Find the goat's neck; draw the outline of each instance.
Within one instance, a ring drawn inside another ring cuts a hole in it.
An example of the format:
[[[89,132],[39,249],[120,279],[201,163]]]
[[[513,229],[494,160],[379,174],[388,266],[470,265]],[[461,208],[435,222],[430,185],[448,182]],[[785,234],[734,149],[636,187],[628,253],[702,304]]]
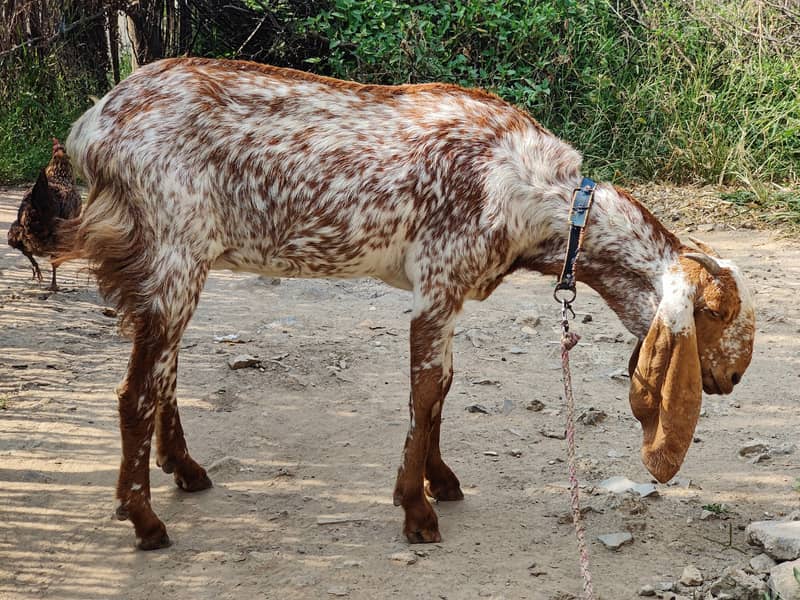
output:
[[[680,246],[679,239],[662,226],[659,221],[631,196],[608,185],[598,187],[586,230],[582,250],[577,265],[578,280],[590,286],[599,293],[629,331],[641,339],[646,335],[662,297],[664,276],[676,262]],[[554,202],[552,206],[555,212],[551,226],[552,235],[547,243],[539,246],[525,266],[547,274],[559,275],[563,265],[569,228],[567,222],[569,199],[565,202]]]

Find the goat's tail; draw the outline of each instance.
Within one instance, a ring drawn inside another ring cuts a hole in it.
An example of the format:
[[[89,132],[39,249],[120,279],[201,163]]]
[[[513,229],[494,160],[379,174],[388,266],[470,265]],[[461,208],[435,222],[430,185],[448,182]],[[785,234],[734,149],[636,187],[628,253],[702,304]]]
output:
[[[58,222],[56,233],[58,247],[53,263],[55,267],[69,260],[84,259],[88,261],[88,267],[97,280],[99,289],[104,298],[121,310],[123,327],[139,320],[146,311],[146,300],[143,296],[143,283],[148,280],[152,271],[141,216],[125,192],[110,184],[105,184],[95,181],[91,188],[86,205],[80,217]]]

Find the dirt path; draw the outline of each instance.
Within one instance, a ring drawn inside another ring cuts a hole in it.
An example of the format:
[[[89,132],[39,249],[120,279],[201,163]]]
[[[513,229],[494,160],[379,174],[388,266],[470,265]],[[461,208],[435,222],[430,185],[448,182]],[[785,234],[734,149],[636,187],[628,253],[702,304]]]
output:
[[[279,281],[222,272],[212,274],[182,349],[178,397],[193,456],[210,469],[215,488],[195,495],[181,493],[160,470],[151,470],[154,508],[166,523],[174,544],[170,549],[148,553],[134,551],[132,526],[111,519],[119,448],[114,387],[124,372],[130,344],[116,333],[92,282],[73,265],[60,269],[61,292],[52,295],[31,281],[26,259],[3,244],[0,257],[0,599],[100,600],[121,598],[228,599],[524,598],[552,600],[580,593],[581,585],[572,525],[561,517],[567,513],[565,442],[541,434],[563,431],[556,308],[550,296],[551,279],[528,274],[512,276],[486,303],[469,305],[460,322],[455,344],[456,376],[444,412],[443,453],[463,482],[466,500],[437,506],[444,542],[436,545],[408,546],[401,537],[402,511],[391,504],[392,489],[407,425],[409,295],[372,281]],[[627,332],[594,293],[582,287],[576,308],[593,319],[573,326],[584,338],[572,357],[579,410],[598,408],[608,417],[597,425],[579,424],[579,452],[587,522],[596,591],[606,600],[636,598],[641,585],[679,579],[685,565],[697,565],[709,582],[727,566],[745,564],[750,555],[742,530],[749,521],[798,509],[799,450],[754,465],[738,457],[738,449],[751,438],[763,438],[776,448],[797,442],[800,387],[798,350],[800,249],[765,232],[713,232],[701,235],[745,268],[758,294],[759,324],[754,362],[733,397],[706,397],[696,440],[681,471],[682,486],[658,486],[660,497],[631,500],[598,492],[593,485],[614,474],[649,482],[638,456],[640,432],[627,404],[627,380],[611,377],[625,368],[631,349]],[[17,190],[0,191],[0,234],[3,240],[22,193]],[[596,535],[631,530],[636,540],[615,553],[602,547]],[[226,364],[230,355],[257,354],[264,368],[233,371]],[[702,505],[727,504],[726,519],[700,521]],[[215,336],[238,334],[243,344],[215,343]],[[527,410],[533,400],[544,404],[543,411]],[[467,412],[477,402],[489,414]]]

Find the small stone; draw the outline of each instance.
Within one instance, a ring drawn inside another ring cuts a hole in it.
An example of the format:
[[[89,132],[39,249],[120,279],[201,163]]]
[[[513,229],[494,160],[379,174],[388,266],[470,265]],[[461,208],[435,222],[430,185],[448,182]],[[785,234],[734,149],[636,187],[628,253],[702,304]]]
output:
[[[389,559],[394,562],[403,564],[408,565],[412,565],[416,563],[418,558],[413,552],[407,551],[400,551],[402,552],[397,552],[390,555]]]
[[[751,558],[749,562],[750,567],[754,573],[760,574],[770,572],[768,571],[778,563],[765,553],[762,553]]]
[[[114,308],[108,307],[104,307],[102,311],[102,314],[107,317],[112,318],[118,317],[117,316],[117,312]]]
[[[658,496],[659,494],[657,489],[655,485],[650,483],[643,484],[636,484],[631,490],[636,493],[643,498],[651,496]]]
[[[471,413],[489,414],[489,411],[483,405],[478,404],[467,405],[466,410]]]
[[[531,576],[538,577],[546,574],[547,572],[536,564],[537,563],[533,563],[528,567],[528,571]]]
[[[513,346],[509,348],[509,353],[511,354],[518,355],[527,354],[528,350],[515,346]]]
[[[487,343],[491,342],[491,337],[476,329],[471,329],[466,332],[466,336],[468,340],[472,343],[473,347],[477,348],[481,348]]]
[[[334,586],[327,589],[327,594],[339,597],[349,596],[349,589],[344,586]]]
[[[522,455],[522,451],[518,449],[512,449],[507,453],[511,456],[515,458],[520,458]]]
[[[543,429],[540,430],[540,434],[545,437],[553,439],[564,440],[566,437],[566,432],[562,431],[558,432]]]
[[[622,494],[632,490],[636,484],[636,483],[623,476],[613,476],[602,481],[598,484],[598,488],[604,491],[616,494]]]
[[[784,600],[800,600],[800,560],[782,563],[772,568],[770,572],[769,584],[771,589],[777,593],[775,597]]]
[[[652,585],[646,584],[639,589],[638,595],[645,597],[651,597],[656,595],[655,589]]]
[[[712,223],[705,223],[697,225],[697,230],[701,232],[710,232],[714,230],[716,226]]]
[[[483,454],[484,456],[495,457],[499,456],[497,452],[495,451],[484,451]]]
[[[607,334],[596,334],[593,338],[594,343],[615,343],[623,340],[620,339],[616,339],[620,336],[614,336]]]
[[[592,408],[589,408],[580,415],[577,420],[585,425],[590,426],[595,425],[601,422],[607,418],[607,414],[604,411]]]
[[[233,344],[244,343],[245,340],[241,338],[240,334],[230,334],[215,336],[213,338],[214,343],[229,343]]]
[[[671,487],[677,487],[685,489],[688,489],[692,487],[692,480],[688,478],[681,478],[675,477],[666,484]]]
[[[524,325],[529,327],[534,328],[539,325],[541,321],[541,317],[537,312],[533,311],[526,311],[516,318],[515,322],[520,325]]]
[[[613,380],[626,382],[630,380],[630,375],[627,369],[618,369],[614,371],[609,374],[609,378]]]
[[[613,550],[617,550],[624,545],[629,544],[633,542],[633,537],[631,533],[627,532],[619,532],[617,533],[605,534],[597,536],[597,539],[607,548]]]
[[[359,568],[363,566],[363,562],[358,560],[347,560],[342,563],[342,567],[345,568]]]
[[[763,440],[750,440],[739,449],[738,454],[742,457],[746,457],[761,454],[769,451],[769,446],[767,442]]]
[[[470,384],[477,385],[494,385],[499,386],[500,382],[497,380],[486,378],[479,378],[477,379],[471,380]]]
[[[242,354],[228,359],[228,366],[233,370],[260,366],[261,362],[258,358],[250,355]]]
[[[664,592],[671,592],[675,591],[676,585],[674,581],[667,580],[656,583],[655,587],[657,591]]]
[[[699,517],[701,521],[706,521],[719,518],[718,513],[704,509],[703,509]]]
[[[531,400],[526,407],[527,410],[534,412],[538,412],[543,410],[545,406],[544,403],[538,400]]]
[[[681,584],[688,587],[696,587],[702,585],[704,579],[702,574],[699,569],[691,565],[689,565],[683,569],[682,575],[680,579]]]
[[[585,314],[582,319],[582,323],[585,324],[592,322],[593,318],[591,314]]]
[[[747,461],[751,464],[756,464],[764,462],[772,459],[772,455],[769,451],[755,455]]]

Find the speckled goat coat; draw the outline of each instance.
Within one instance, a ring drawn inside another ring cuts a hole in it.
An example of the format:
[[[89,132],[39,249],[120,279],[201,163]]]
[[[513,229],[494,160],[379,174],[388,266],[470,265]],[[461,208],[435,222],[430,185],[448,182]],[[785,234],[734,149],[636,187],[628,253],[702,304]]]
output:
[[[91,186],[84,217],[63,224],[64,259],[87,258],[93,266],[102,293],[118,305],[132,333],[133,347],[126,377],[118,390],[123,455],[117,489],[119,517],[132,520],[141,549],[157,548],[169,543],[165,527],[150,507],[149,462],[151,437],[155,431],[157,463],[187,492],[211,486],[205,471],[189,455],[179,419],[175,392],[179,344],[210,269],[242,270],[284,277],[374,277],[414,293],[410,335],[411,384],[410,423],[393,499],[405,510],[404,532],[411,542],[440,541],[437,518],[425,494],[442,501],[463,499],[458,479],[441,458],[439,443],[442,407],[452,379],[452,341],[455,318],[466,299],[485,300],[506,275],[519,267],[555,275],[563,262],[570,196],[580,181],[581,155],[525,114],[488,93],[441,84],[389,87],[361,85],[251,63],[175,58],[140,68],[75,122],[66,146]],[[580,278],[599,292],[631,332],[643,340],[641,354],[632,358],[631,404],[644,429],[643,460],[659,479],[670,478],[683,461],[699,411],[701,391],[729,393],[749,363],[753,337],[753,306],[740,274],[731,263],[692,254],[629,194],[605,184],[597,189],[580,263]]]

